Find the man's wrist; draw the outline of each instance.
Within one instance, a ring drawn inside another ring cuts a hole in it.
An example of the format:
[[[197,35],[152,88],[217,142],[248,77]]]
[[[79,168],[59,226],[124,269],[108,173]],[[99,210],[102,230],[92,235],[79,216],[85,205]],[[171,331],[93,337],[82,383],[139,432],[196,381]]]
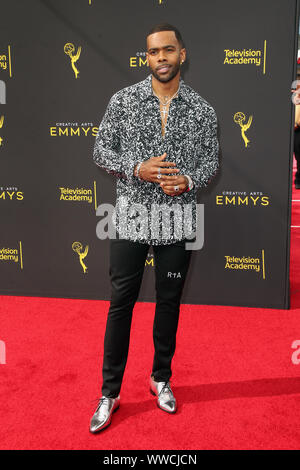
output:
[[[134,176],[138,178],[141,182],[142,181],[142,177],[141,179],[139,172],[140,174],[140,168],[143,162],[141,161],[142,162],[137,162],[139,163],[135,166],[134,171]]]

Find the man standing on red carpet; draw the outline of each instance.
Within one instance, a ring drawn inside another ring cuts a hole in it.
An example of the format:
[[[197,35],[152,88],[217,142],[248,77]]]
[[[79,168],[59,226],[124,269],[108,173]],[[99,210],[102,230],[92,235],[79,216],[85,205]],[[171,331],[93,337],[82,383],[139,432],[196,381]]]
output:
[[[94,433],[104,429],[111,423],[112,413],[118,409],[120,402],[120,391],[128,354],[132,312],[140,290],[146,258],[151,244],[153,248],[155,265],[156,308],[153,329],[153,337],[155,353],[150,378],[150,392],[156,396],[157,407],[169,413],[176,413],[177,405],[169,380],[172,374],[171,363],[175,350],[181,295],[190,261],[192,243],[185,243],[195,238],[197,231],[196,193],[199,187],[205,187],[218,168],[217,118],[213,107],[181,79],[181,67],[187,57],[180,32],[173,26],[165,23],[152,28],[147,37],[147,57],[151,74],[142,81],[119,91],[112,96],[98,130],[93,155],[95,163],[117,177],[117,197],[114,221],[116,237],[110,240],[110,272],[112,295],[107,320],[104,344],[102,396],[90,423],[90,431]]]

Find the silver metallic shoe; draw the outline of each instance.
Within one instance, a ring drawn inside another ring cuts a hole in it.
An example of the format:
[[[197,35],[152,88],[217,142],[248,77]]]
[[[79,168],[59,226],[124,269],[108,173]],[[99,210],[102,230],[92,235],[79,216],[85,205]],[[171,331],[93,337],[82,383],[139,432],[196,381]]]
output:
[[[119,408],[120,404],[120,395],[115,398],[111,398],[103,396],[100,399],[96,410],[91,420],[90,425],[90,432],[95,433],[100,431],[104,429],[110,425],[113,413]]]
[[[169,413],[176,413],[177,407],[176,400],[174,396],[169,382],[156,382],[151,375],[150,378],[150,391],[153,395],[157,396],[157,406],[161,409]]]

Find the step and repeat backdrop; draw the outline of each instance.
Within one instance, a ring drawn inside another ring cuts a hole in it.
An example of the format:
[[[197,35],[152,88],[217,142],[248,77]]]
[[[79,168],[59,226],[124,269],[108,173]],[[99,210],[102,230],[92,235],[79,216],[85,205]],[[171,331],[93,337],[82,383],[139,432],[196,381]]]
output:
[[[183,79],[214,107],[218,118],[218,134],[220,146],[220,170],[208,187],[198,192],[198,201],[203,210],[204,242],[202,248],[193,252],[192,261],[183,296],[183,303],[289,308],[289,249],[294,105],[291,100],[290,86],[296,75],[298,0],[253,0],[249,3],[232,0],[65,0],[1,0],[0,63],[0,207],[1,214],[0,261],[0,294],[95,299],[110,299],[109,266],[109,239],[100,240],[95,233],[101,217],[95,211],[100,204],[115,203],[116,179],[93,163],[92,156],[96,133],[111,96],[119,90],[142,80],[150,73],[146,58],[146,35],[154,25],[165,21],[174,25],[181,31],[187,52],[187,60],[182,69]],[[154,278],[155,260],[150,246],[139,301],[155,301]]]

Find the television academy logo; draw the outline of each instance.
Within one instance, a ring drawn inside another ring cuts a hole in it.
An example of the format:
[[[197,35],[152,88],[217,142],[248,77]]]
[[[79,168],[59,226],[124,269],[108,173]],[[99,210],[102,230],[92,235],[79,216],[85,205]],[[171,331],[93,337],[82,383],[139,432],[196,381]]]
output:
[[[250,141],[246,136],[245,133],[250,127],[252,123],[253,118],[252,114],[249,118],[247,123],[245,123],[246,119],[246,117],[244,113],[242,112],[236,112],[233,119],[236,124],[240,126],[241,130],[241,134],[243,141],[244,139],[245,147],[247,148]]]
[[[86,203],[91,204],[94,200],[94,210],[97,211],[97,190],[96,181],[94,181],[93,188],[89,187],[75,187],[77,188],[61,187],[63,186],[58,187],[59,193],[59,200],[74,203]]]
[[[74,72],[76,80],[78,78],[79,72],[78,68],[75,65],[75,64],[79,59],[81,52],[81,46],[79,46],[77,51],[75,55],[74,52],[75,52],[75,48],[74,44],[70,43],[66,43],[64,47],[64,50],[65,54],[69,56],[71,64],[71,66]]]
[[[0,129],[2,129],[4,121],[4,115],[0,116]],[[3,144],[3,139],[0,134],[0,148]]]
[[[249,48],[249,49],[236,50],[234,49],[224,49],[225,57],[223,63],[223,65],[235,66],[240,65],[244,66],[245,65],[249,65],[249,66],[253,65],[257,67],[263,67],[263,74],[266,74],[266,68],[267,46],[267,42],[265,39],[263,49],[257,49],[257,50]]]
[[[11,47],[9,44],[8,47],[7,53],[2,53],[0,50],[0,70],[7,71],[8,71],[10,79],[11,77],[12,79],[12,58],[11,60],[12,52]]]
[[[19,248],[15,248],[5,247],[0,248],[0,262],[9,263],[13,262],[14,263],[20,263],[20,267],[21,271],[23,268],[23,256],[22,243],[20,240],[19,244]]]
[[[262,277],[265,281],[266,276],[265,255],[265,251],[263,248],[261,251],[261,258],[259,257],[243,256],[241,257],[225,255],[225,264],[224,269],[226,270],[241,271],[246,272],[244,271],[249,271],[258,273],[262,272]]]
[[[59,187],[60,195],[59,200],[61,200],[71,202],[86,202],[90,204],[93,202],[93,192],[91,188],[74,188],[76,189],[65,187]]]
[[[87,267],[83,261],[83,259],[85,259],[88,253],[89,248],[88,244],[85,248],[83,252],[83,246],[81,242],[80,242],[77,241],[72,244],[72,248],[74,252],[78,254],[78,258],[81,265],[84,273],[87,273]]]

